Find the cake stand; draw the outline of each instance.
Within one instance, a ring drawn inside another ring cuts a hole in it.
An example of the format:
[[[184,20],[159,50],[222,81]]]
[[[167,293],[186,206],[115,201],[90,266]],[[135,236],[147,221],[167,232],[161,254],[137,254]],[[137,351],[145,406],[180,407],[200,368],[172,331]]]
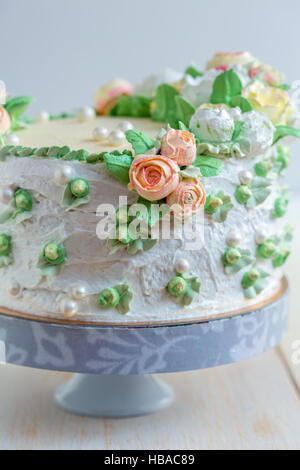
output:
[[[69,412],[85,415],[104,417],[121,417],[142,415],[163,409],[173,401],[173,391],[163,382],[151,374],[185,371],[208,368],[240,361],[262,353],[280,342],[287,328],[288,316],[288,284],[284,278],[280,288],[269,300],[245,309],[211,317],[171,323],[137,324],[115,326],[107,324],[84,324],[31,317],[2,308],[0,312],[0,358],[2,362],[50,370],[76,372],[69,382],[58,389],[55,396],[57,404]]]

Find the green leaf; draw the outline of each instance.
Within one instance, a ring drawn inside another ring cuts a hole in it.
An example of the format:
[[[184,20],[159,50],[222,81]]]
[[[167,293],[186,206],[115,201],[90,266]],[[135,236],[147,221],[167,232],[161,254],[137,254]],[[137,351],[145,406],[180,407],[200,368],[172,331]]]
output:
[[[175,99],[176,96],[179,96],[179,93],[171,85],[165,84],[161,84],[157,89],[156,95],[154,99],[154,110],[152,114],[152,120],[157,121],[164,122],[168,124],[173,128],[177,129],[179,120],[177,117],[178,108]]]
[[[12,119],[17,119],[27,108],[31,103],[35,101],[35,98],[31,97],[21,96],[23,97],[19,97],[9,98],[4,106],[7,111]]]
[[[243,88],[241,81],[236,73],[231,69],[224,72],[217,76],[214,82],[213,87],[213,91],[210,100],[211,104],[217,104],[222,103],[231,106],[234,97],[241,94]]]
[[[110,110],[109,114],[112,116],[118,116],[139,117],[150,117],[151,115],[150,107],[151,103],[151,99],[143,96],[134,95],[132,96],[120,96],[115,106]]]
[[[154,140],[149,136],[140,131],[132,129],[125,132],[127,140],[132,146],[136,155],[142,155],[144,154],[149,150],[156,146],[156,141]]]
[[[0,256],[0,268],[2,268],[6,267],[14,262],[14,259],[12,253],[5,255]]]
[[[164,211],[162,210],[158,210],[161,202],[157,201],[152,202],[140,197],[139,197],[137,201],[137,204],[141,204],[145,206],[147,210],[147,217],[146,221],[143,212],[137,212],[136,218],[145,222],[151,227],[154,227],[158,221],[162,219],[163,215],[165,215]],[[152,210],[154,204],[155,205],[156,205],[157,210]]]
[[[189,75],[194,78],[200,77],[204,75],[203,72],[199,71],[196,67],[192,66],[188,66],[185,71],[185,75]]]
[[[51,277],[59,274],[63,265],[63,263],[59,265],[52,265],[48,263],[47,263],[42,254],[41,254],[38,260],[37,267],[40,269],[43,276]]]
[[[28,219],[32,218],[33,215],[31,211],[20,211],[15,205],[13,200],[0,216],[0,224],[8,223],[14,225],[16,225]]]
[[[184,169],[180,171],[180,176],[182,176],[184,178],[196,178],[201,176],[201,173],[200,168],[193,166],[195,165],[191,165],[189,166],[188,166]]]
[[[251,185],[250,188],[252,192],[252,195],[249,200],[245,204],[248,209],[252,209],[256,207],[258,205],[264,202],[271,193],[271,189],[270,188],[271,182],[265,179],[261,178],[256,178]]]
[[[281,89],[285,91],[286,91],[290,90],[291,86],[288,84],[282,84],[278,85],[272,84],[270,85],[273,86],[275,88]]]
[[[177,125],[178,128],[179,121],[185,125],[187,127],[189,127],[189,125],[191,118],[194,114],[195,112],[195,108],[184,99],[181,95],[177,95],[176,97],[175,95],[176,111],[176,118],[178,122]]]
[[[129,290],[129,286],[127,284],[123,284],[121,285],[117,285],[113,287],[119,292],[120,298],[118,305],[117,304],[116,309],[120,312],[118,313],[124,314],[128,313],[130,310],[130,303],[133,297],[133,293]]]
[[[232,100],[231,106],[234,107],[238,107],[241,109],[242,113],[245,113],[253,110],[253,108],[249,101],[245,98],[241,96],[237,95]]]
[[[216,158],[212,157],[197,155],[196,159],[193,165],[199,168],[201,173],[203,177],[213,177],[218,175],[222,170],[224,166],[223,162]]]
[[[124,154],[119,155],[115,155],[111,153],[104,153],[104,160],[106,167],[107,171],[116,178],[123,184],[128,184],[130,180],[129,177],[129,170],[132,163],[133,159],[130,155]]]
[[[238,249],[242,256],[238,262],[234,264],[225,266],[225,273],[229,275],[231,275],[235,274],[245,267],[251,264],[255,261],[255,259],[251,254],[250,250],[244,249],[240,249],[241,248]]]
[[[223,223],[227,218],[227,216],[229,212],[234,206],[231,200],[230,196],[225,195],[223,191],[219,191],[219,192],[211,194],[208,195],[206,200],[205,207],[205,212],[211,215],[211,216],[215,222],[219,223]],[[223,203],[222,205],[215,210],[214,208],[211,208],[210,203],[214,198],[220,198]]]
[[[183,122],[179,121],[178,125],[179,129],[185,131],[190,132],[190,130]]]
[[[300,131],[299,129],[288,126],[284,126],[283,125],[279,126],[276,126],[276,130],[274,134],[273,146],[275,144],[281,139],[285,137],[290,136],[298,138],[300,138]]]
[[[234,126],[234,131],[232,137],[232,141],[236,141],[240,135],[244,126],[244,122],[240,121],[235,121]]]

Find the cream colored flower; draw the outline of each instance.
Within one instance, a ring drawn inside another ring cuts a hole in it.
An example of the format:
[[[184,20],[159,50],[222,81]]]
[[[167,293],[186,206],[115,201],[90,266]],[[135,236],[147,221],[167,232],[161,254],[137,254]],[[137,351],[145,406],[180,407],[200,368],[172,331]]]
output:
[[[249,101],[253,108],[253,109],[266,115],[271,120],[274,125],[289,125],[294,116],[294,110],[287,92],[281,89],[263,84],[262,82],[256,81],[246,88],[243,92],[243,96]]]
[[[214,69],[226,70],[230,67],[237,65],[245,65],[249,63],[254,63],[258,61],[248,52],[243,51],[241,52],[232,52],[226,53],[220,52],[215,54],[213,58],[208,62],[206,68],[209,69],[216,68]]]
[[[5,83],[1,80],[0,81],[0,105],[4,105],[6,102],[6,97],[7,95]]]

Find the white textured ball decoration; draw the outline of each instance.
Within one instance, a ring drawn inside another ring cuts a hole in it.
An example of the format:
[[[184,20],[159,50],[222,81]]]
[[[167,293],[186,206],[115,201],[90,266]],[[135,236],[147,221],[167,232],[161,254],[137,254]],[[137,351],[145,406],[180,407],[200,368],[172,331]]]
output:
[[[55,182],[61,185],[64,185],[70,182],[74,177],[74,172],[72,167],[68,165],[59,165],[55,168],[54,175]]]
[[[116,130],[115,130],[110,133],[108,138],[110,145],[115,146],[121,146],[124,142],[126,137],[125,136],[124,132],[118,129]]]
[[[9,204],[12,199],[14,195],[14,192],[11,187],[7,186],[0,188],[0,202],[4,204]]]
[[[49,121],[50,116],[48,112],[46,111],[40,111],[35,117],[35,121],[39,123],[45,123]]]
[[[264,243],[267,239],[267,234],[265,230],[263,229],[258,229],[255,234],[255,240],[257,245],[260,245]]]
[[[250,184],[253,180],[253,176],[251,172],[249,171],[244,171],[244,170],[240,172],[239,175],[240,182],[243,184]]]
[[[230,246],[234,246],[238,245],[241,241],[241,235],[238,231],[234,230],[232,230],[228,232],[226,239],[226,243]]]
[[[123,121],[118,125],[118,129],[124,132],[125,132],[134,128],[133,124],[130,122],[125,120]]]
[[[103,141],[107,139],[109,134],[109,132],[107,128],[103,127],[96,127],[93,131],[92,135],[94,140],[101,141]]]
[[[67,297],[65,297],[60,301],[59,308],[61,315],[66,318],[71,318],[77,314],[78,312],[78,304],[74,300]]]
[[[95,111],[92,107],[88,106],[86,106],[77,110],[77,119],[81,122],[92,120],[95,118]]]
[[[9,287],[9,291],[10,295],[15,297],[19,295],[21,292],[21,287],[19,283],[15,281],[12,281]]]
[[[174,267],[176,272],[182,274],[188,272],[190,269],[190,265],[188,260],[184,258],[182,258],[177,260]]]
[[[18,136],[14,134],[8,134],[5,139],[6,140],[6,144],[9,145],[18,146],[20,144],[20,140]]]
[[[78,285],[72,287],[71,292],[72,297],[75,299],[79,300],[84,298],[88,295],[87,292],[86,286],[82,284],[78,284]]]

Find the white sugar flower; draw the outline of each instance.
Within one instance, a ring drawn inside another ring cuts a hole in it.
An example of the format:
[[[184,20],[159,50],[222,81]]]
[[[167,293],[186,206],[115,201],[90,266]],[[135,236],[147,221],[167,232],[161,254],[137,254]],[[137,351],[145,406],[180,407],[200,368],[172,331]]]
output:
[[[254,157],[263,153],[269,148],[271,147],[273,142],[275,129],[271,121],[262,113],[254,111],[252,111],[242,114],[240,120],[243,124],[240,135],[238,136],[237,141],[243,153],[245,153],[247,157]]]
[[[153,74],[145,78],[141,83],[136,85],[135,89],[135,93],[139,95],[150,97],[154,96],[158,86],[164,83],[173,84],[182,80],[183,78],[183,74],[171,69],[167,68],[161,72],[157,74]]]
[[[207,106],[198,108],[192,117],[190,123],[190,129],[199,140],[203,142],[219,143],[226,142],[230,142],[232,138],[234,130],[234,120],[224,105],[219,105],[215,106],[209,105]]]

